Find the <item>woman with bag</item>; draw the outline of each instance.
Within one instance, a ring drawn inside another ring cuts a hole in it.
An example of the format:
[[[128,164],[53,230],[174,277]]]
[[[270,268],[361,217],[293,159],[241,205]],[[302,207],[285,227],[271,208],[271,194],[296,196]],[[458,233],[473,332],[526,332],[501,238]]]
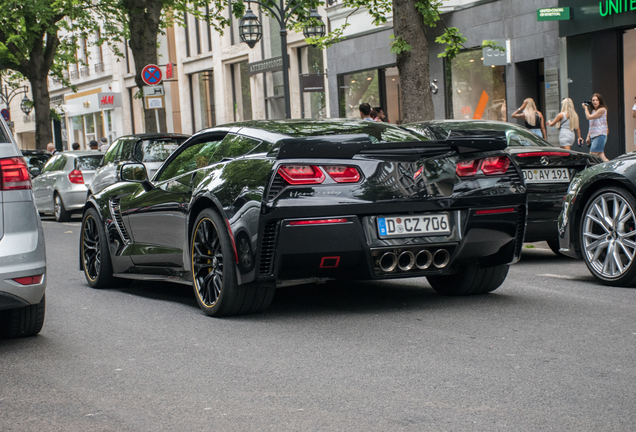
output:
[[[579,118],[575,111],[573,101],[569,98],[565,98],[562,102],[561,112],[552,120],[545,123],[551,127],[556,125],[557,129],[559,129],[559,142],[561,147],[565,149],[570,150],[575,140],[575,129],[578,134],[578,144],[580,147],[583,141],[581,137],[579,126]]]
[[[599,156],[604,162],[609,160],[604,153],[604,149],[607,139],[608,132],[607,115],[607,108],[601,95],[597,93],[594,93],[591,99],[592,111],[590,114],[590,107],[585,103],[582,104],[587,118],[589,121],[589,129],[586,142],[589,146],[591,143],[590,153]]]

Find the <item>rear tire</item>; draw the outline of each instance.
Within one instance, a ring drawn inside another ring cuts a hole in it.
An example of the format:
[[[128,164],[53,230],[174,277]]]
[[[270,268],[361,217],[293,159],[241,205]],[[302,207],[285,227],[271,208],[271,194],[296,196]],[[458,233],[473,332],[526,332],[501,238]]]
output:
[[[474,265],[461,269],[459,273],[453,275],[431,276],[427,277],[429,283],[437,293],[447,296],[457,296],[483,294],[491,292],[498,288],[505,280],[509,269],[509,265],[503,265],[487,268],[482,268]]]
[[[0,336],[6,338],[28,337],[37,335],[41,330],[43,326],[45,315],[45,296],[43,296],[41,301],[37,304],[19,308],[7,310],[0,312]]]
[[[102,288],[115,285],[110,254],[108,248],[108,242],[104,227],[96,209],[91,207],[85,213],[83,217],[80,244],[82,265],[86,279],[89,285],[94,288]]]
[[[71,213],[66,211],[61,197],[58,193],[54,193],[54,215],[57,222],[66,222],[70,220]]]
[[[209,316],[218,317],[257,313],[266,309],[271,303],[275,289],[274,285],[258,284],[248,284],[238,285],[237,281],[235,257],[230,237],[224,221],[218,213],[210,209],[205,209],[198,215],[190,238],[191,250],[191,269],[193,277],[193,286],[196,300],[203,312]]]

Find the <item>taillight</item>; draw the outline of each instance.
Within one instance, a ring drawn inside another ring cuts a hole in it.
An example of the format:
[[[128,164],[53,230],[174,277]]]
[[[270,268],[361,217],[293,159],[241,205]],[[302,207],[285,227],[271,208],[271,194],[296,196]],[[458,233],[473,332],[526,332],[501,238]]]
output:
[[[290,185],[316,184],[320,184],[324,181],[325,177],[319,167],[310,165],[284,165],[278,168],[279,173]]]
[[[500,156],[496,157],[485,158],[482,162],[481,169],[485,175],[489,175],[504,174],[507,170],[510,164],[510,159],[506,156]]]
[[[0,190],[4,191],[11,190],[31,189],[31,182],[27,166],[23,159],[19,157],[11,157],[13,158],[0,159]]]
[[[479,159],[474,160],[458,162],[456,167],[456,171],[457,175],[461,177],[472,176],[476,175],[480,163]]]
[[[510,159],[506,156],[497,156],[493,157],[458,162],[456,166],[456,172],[459,177],[467,177],[476,175],[480,169],[485,175],[493,175],[504,174],[508,170],[510,163]]]
[[[569,153],[564,152],[560,151],[539,151],[541,152],[536,152],[520,153],[515,156],[520,157],[534,157],[553,156],[557,156],[564,157],[569,156]]]
[[[359,181],[361,176],[357,168],[348,166],[323,166],[328,175],[335,181],[339,183],[353,183]]]
[[[69,173],[68,178],[69,176],[69,181],[74,184],[84,184],[83,174],[80,170],[74,169]]]

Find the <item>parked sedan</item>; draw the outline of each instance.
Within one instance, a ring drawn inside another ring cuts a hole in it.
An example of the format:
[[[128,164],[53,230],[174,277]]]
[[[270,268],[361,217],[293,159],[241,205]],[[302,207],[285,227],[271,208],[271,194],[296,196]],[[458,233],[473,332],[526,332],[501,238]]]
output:
[[[21,150],[22,155],[27,165],[29,172],[33,178],[39,175],[47,161],[51,158],[52,154],[45,150]]]
[[[34,204],[30,176],[25,162],[4,121],[0,118],[0,337],[19,337],[38,335],[43,326],[45,317],[46,259],[44,236],[40,220]]]
[[[149,181],[143,163],[122,164],[121,181],[88,198],[81,225],[80,260],[88,285],[96,288],[114,286],[120,278],[171,281],[192,285],[199,307],[211,317],[260,312],[271,303],[275,287],[334,279],[387,279],[425,276],[436,291],[444,295],[483,294],[497,289],[506,278],[509,265],[519,258],[524,233],[527,197],[520,169],[505,152],[506,134],[494,132],[485,136],[452,136],[440,141],[389,124],[341,119],[337,120],[254,121],[227,125],[199,132],[177,149]]]
[[[546,241],[553,252],[559,254],[559,246],[557,220],[562,208],[563,197],[572,178],[578,173],[601,162],[600,158],[594,155],[556,147],[526,129],[510,123],[490,121],[468,120],[443,120],[419,123],[405,126],[426,133],[443,140],[451,132],[455,134],[470,133],[482,133],[486,136],[492,131],[505,132],[508,146],[505,152],[521,166],[528,192],[528,218],[525,238],[526,242]]]
[[[631,153],[593,167],[577,175],[570,184],[559,220],[559,228],[561,252],[571,257],[583,259],[592,275],[603,284],[614,286],[636,286],[636,267],[634,263],[636,256],[636,153]]]
[[[33,179],[33,191],[38,212],[42,214],[53,214],[58,222],[68,221],[72,213],[80,212],[83,208],[88,190],[86,184],[90,183],[103,155],[96,151],[66,151],[54,155],[45,165],[40,175]]]
[[[124,136],[112,143],[105,154],[103,160],[98,168],[92,181],[88,186],[89,190],[89,195],[100,191],[119,180],[119,171],[121,163],[130,162],[140,162],[145,166],[148,178],[151,179],[162,164],[190,135],[160,133],[162,134],[140,134]]]

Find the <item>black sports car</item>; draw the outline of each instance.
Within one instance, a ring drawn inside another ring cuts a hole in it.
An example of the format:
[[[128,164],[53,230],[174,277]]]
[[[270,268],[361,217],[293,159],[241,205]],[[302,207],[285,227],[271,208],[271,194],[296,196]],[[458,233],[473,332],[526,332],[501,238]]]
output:
[[[341,119],[320,121],[253,121],[217,127],[197,133],[173,152],[150,182],[141,163],[122,164],[120,178],[125,181],[108,187],[90,198],[84,210],[80,246],[80,263],[89,284],[94,287],[112,286],[120,278],[173,281],[193,285],[197,301],[206,315],[221,316],[258,312],[270,305],[275,287],[331,279],[380,279],[425,276],[436,291],[447,296],[486,293],[498,288],[507,275],[509,264],[518,260],[524,232],[527,198],[519,167],[505,154],[506,138],[503,133],[473,136],[467,133],[440,141],[385,123]]]
[[[634,264],[636,252],[636,154],[631,153],[595,166],[581,173],[574,178],[564,199],[563,210],[559,219],[559,228],[561,252],[575,258],[583,259],[593,276],[602,283],[614,286],[636,286],[636,268]]]
[[[484,132],[486,136],[492,131],[505,132],[508,146],[505,151],[521,167],[528,190],[528,217],[525,238],[526,242],[546,241],[553,252],[559,253],[559,246],[557,220],[561,211],[563,199],[571,179],[579,172],[602,161],[594,155],[556,147],[526,129],[507,122],[472,120],[441,120],[419,123],[405,126],[430,135],[436,139],[445,139],[451,132],[455,134]]]

